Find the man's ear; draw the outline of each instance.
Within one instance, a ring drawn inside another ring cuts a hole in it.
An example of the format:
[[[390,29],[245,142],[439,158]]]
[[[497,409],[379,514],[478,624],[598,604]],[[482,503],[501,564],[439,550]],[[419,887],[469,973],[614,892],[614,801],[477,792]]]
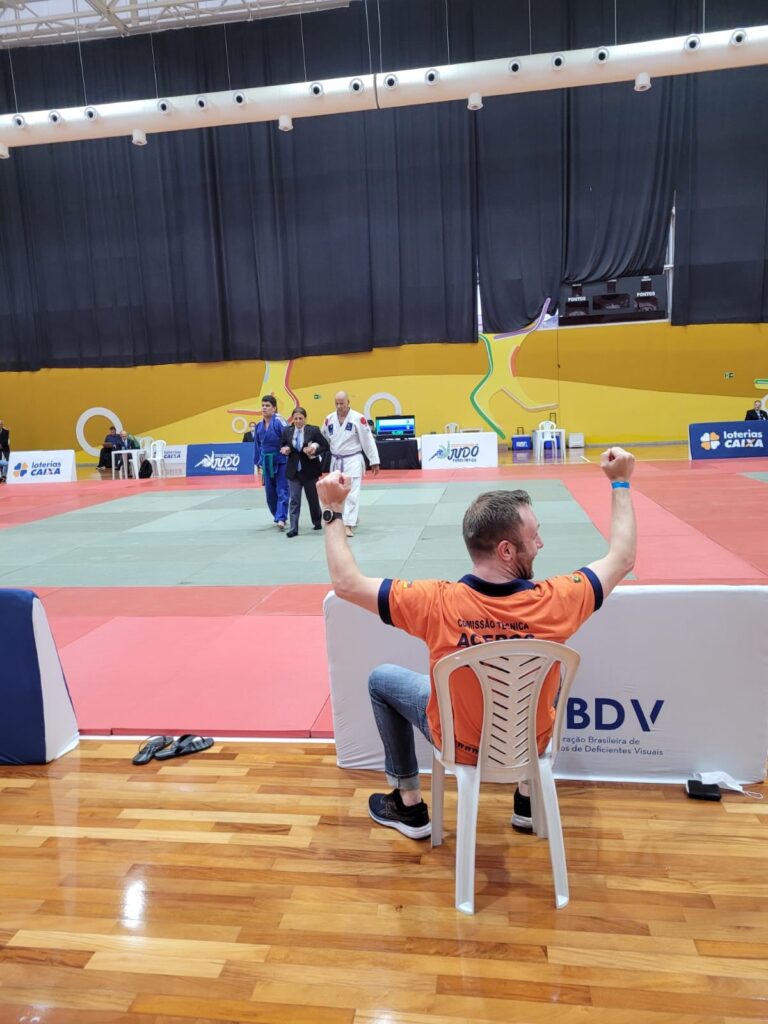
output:
[[[496,544],[496,554],[504,561],[508,561],[515,555],[515,549],[509,540],[505,539]]]

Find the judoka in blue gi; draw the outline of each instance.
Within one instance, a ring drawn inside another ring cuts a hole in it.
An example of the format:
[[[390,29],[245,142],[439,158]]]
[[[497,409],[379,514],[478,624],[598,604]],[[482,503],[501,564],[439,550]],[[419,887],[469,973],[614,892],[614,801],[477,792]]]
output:
[[[284,530],[288,515],[289,487],[286,473],[288,458],[280,453],[282,434],[287,424],[277,413],[277,402],[273,395],[266,395],[262,398],[261,405],[263,419],[256,427],[254,439],[254,463],[260,470],[265,490],[268,507],[278,528]]]

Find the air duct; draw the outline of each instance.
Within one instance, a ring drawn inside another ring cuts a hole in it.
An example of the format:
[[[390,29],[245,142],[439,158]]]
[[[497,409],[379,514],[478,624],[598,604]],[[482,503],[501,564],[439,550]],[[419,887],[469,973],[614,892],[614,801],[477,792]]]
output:
[[[374,76],[356,76],[243,90],[236,93],[222,92],[98,105],[98,117],[89,118],[83,107],[0,115],[0,144],[7,148],[130,135],[137,128],[146,134],[245,123],[278,121],[282,114],[290,119],[450,101],[466,101],[474,93],[485,99],[493,96],[623,82],[686,74],[768,64],[768,25],[622,45],[498,59],[437,67],[391,71]]]

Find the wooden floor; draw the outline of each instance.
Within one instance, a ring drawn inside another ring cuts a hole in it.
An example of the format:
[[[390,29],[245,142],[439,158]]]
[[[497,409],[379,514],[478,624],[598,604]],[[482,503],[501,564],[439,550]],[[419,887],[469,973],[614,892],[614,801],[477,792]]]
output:
[[[467,918],[453,909],[453,834],[437,851],[372,824],[367,815],[366,798],[382,782],[376,774],[338,770],[332,745],[223,743],[190,758],[138,768],[130,764],[134,743],[92,740],[48,767],[0,767],[0,1021],[42,1024],[182,1024],[229,1021],[256,1024],[479,1024],[483,1022],[727,1022],[768,1018],[768,805],[733,793],[719,804],[689,801],[679,786],[559,784],[571,884],[571,904],[554,911],[546,843],[509,829],[510,793],[499,786],[484,788],[479,828],[476,916]],[[447,814],[451,829],[456,805],[450,793]]]

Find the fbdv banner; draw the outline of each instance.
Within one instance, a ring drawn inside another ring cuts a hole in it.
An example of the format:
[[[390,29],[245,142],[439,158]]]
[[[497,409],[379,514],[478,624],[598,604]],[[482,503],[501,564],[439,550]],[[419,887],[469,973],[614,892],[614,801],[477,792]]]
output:
[[[187,446],[186,461],[186,473],[187,477],[205,476],[253,475],[254,445],[245,443],[217,443],[208,445],[196,444]]]
[[[689,425],[689,453],[691,459],[710,459],[760,457],[768,457],[768,421],[756,421],[722,422],[697,423]]]

